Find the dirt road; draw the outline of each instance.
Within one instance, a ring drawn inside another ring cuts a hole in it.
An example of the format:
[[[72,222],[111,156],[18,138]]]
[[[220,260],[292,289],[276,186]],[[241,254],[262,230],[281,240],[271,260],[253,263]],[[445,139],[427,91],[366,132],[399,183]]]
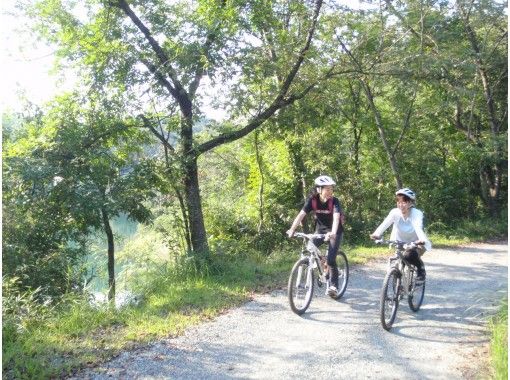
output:
[[[318,291],[307,312],[301,317],[290,312],[285,290],[259,296],[252,301],[209,322],[190,329],[184,336],[161,341],[142,349],[125,353],[98,368],[80,373],[76,378],[83,379],[121,378],[126,379],[454,379],[471,378],[483,359],[478,355],[483,347],[487,347],[486,318],[498,308],[500,300],[507,294],[508,275],[508,247],[506,243],[476,244],[454,249],[435,249],[424,257],[427,270],[427,287],[423,306],[418,313],[412,313],[406,302],[402,302],[392,332],[385,332],[380,325],[378,312],[380,291],[386,267],[386,260],[378,260],[367,265],[352,268],[348,288],[342,300],[333,301]]]

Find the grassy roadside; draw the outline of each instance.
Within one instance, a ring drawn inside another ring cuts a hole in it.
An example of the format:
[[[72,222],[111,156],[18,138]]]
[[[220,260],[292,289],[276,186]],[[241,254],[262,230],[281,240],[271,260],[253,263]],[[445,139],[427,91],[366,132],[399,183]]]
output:
[[[248,301],[253,293],[272,289],[281,284],[294,257],[281,252],[273,257],[261,260],[222,258],[220,267],[204,270],[213,274],[176,277],[154,277],[146,282],[143,300],[137,305],[130,305],[117,309],[102,305],[93,305],[88,300],[78,297],[70,298],[53,307],[37,305],[30,295],[6,297],[10,292],[3,285],[3,343],[2,347],[3,379],[42,379],[68,376],[80,368],[94,365],[110,358],[123,351],[163,337],[179,335],[188,327],[214,317],[229,309]]]
[[[492,378],[496,380],[508,380],[508,298],[502,302],[502,305],[497,315],[492,318],[489,323],[489,328],[491,337],[490,344],[490,359],[492,370]]]
[[[120,309],[92,305],[89,301],[76,297],[68,299],[58,305],[50,307],[34,306],[30,299],[6,299],[5,288],[3,303],[4,314],[3,325],[3,378],[24,379],[62,377],[84,367],[91,366],[108,359],[122,351],[163,337],[180,335],[187,327],[215,317],[228,309],[246,302],[253,293],[267,291],[285,284],[290,269],[297,256],[297,248],[289,246],[273,253],[268,257],[219,257],[205,271],[186,276],[173,277],[169,275],[150,278],[144,283],[145,295],[139,305],[129,305]],[[345,247],[351,264],[362,264],[373,258],[388,255],[389,251],[375,246],[359,247]],[[445,247],[469,243],[469,241],[433,236],[434,245]],[[20,303],[25,311],[19,314]],[[9,314],[15,307],[18,312]]]

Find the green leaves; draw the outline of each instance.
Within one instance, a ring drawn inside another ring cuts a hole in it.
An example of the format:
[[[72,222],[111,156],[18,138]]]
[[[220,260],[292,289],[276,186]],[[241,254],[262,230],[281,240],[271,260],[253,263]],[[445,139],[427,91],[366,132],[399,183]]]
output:
[[[139,157],[148,141],[146,134],[115,117],[114,109],[91,109],[91,104],[81,103],[80,97],[68,95],[56,99],[50,109],[39,121],[28,123],[24,134],[6,144],[3,154],[4,173],[8,176],[4,182],[4,216],[11,222],[5,234],[4,248],[8,254],[4,262],[5,273],[12,275],[32,270],[34,264],[41,267],[41,276],[22,276],[24,287],[44,286],[45,292],[56,294],[66,291],[80,283],[80,275],[71,281],[65,276],[73,274],[63,269],[69,267],[79,270],[78,264],[85,252],[84,247],[72,243],[81,241],[92,229],[102,228],[101,209],[106,209],[111,217],[124,213],[134,220],[141,222],[150,222],[151,213],[144,203],[155,196],[155,191],[163,182],[153,159]],[[51,265],[62,270],[51,275],[52,281],[41,282]]]

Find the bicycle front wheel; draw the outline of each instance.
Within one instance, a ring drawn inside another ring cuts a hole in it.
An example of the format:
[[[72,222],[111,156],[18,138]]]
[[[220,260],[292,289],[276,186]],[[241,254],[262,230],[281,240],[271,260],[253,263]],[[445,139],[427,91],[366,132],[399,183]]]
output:
[[[309,264],[309,258],[304,258],[297,261],[293,267],[288,282],[288,297],[291,309],[295,313],[299,315],[303,314],[310,304],[313,295],[314,285],[314,274],[313,269]]]
[[[411,290],[408,296],[408,301],[410,308],[413,312],[417,312],[420,308],[422,304],[424,298],[425,288],[425,281],[418,284],[416,282],[416,277],[413,273],[413,278],[411,282],[412,283]]]
[[[337,255],[336,261],[338,269],[338,291],[337,295],[335,299],[341,298],[346,291],[349,277],[349,267],[347,258],[344,252],[339,251]]]
[[[395,268],[392,268],[386,275],[383,284],[380,303],[380,319],[383,328],[388,331],[390,330],[395,320],[399,303],[399,297],[401,290],[401,279],[399,271]]]

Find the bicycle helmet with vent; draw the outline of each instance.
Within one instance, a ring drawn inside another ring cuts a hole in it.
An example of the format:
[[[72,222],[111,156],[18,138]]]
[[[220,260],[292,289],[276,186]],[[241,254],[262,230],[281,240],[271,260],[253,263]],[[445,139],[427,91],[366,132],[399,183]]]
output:
[[[322,175],[322,176],[317,177],[314,182],[315,182],[315,185],[320,187],[325,186],[332,185],[336,185],[335,181],[330,177],[326,175]]]
[[[416,200],[416,196],[414,192],[410,189],[408,188],[404,188],[399,190],[394,194],[399,195],[403,195],[414,201]]]

